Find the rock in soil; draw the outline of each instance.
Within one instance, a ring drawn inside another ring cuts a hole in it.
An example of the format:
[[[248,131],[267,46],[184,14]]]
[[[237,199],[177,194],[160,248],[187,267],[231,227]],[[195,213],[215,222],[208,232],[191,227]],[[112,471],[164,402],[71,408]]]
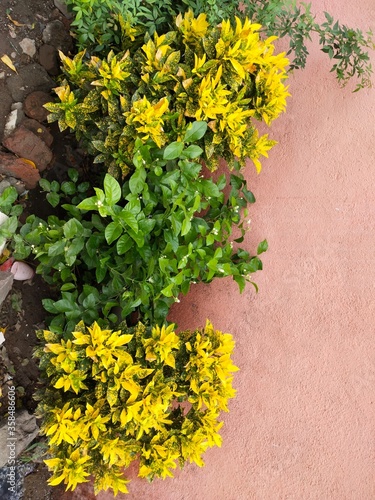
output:
[[[47,146],[48,147],[52,147],[51,146],[53,142],[53,137],[52,135],[47,128],[36,120],[30,118],[26,118],[22,121],[22,125],[32,132],[37,136],[44,141]]]
[[[41,91],[34,91],[27,96],[25,100],[23,105],[25,114],[30,118],[37,120],[37,121],[42,122],[46,120],[49,113],[43,106],[45,104],[51,101],[51,97],[48,93]]]
[[[42,139],[21,124],[16,130],[3,141],[4,146],[11,151],[22,158],[30,160],[35,163],[36,167],[40,172],[44,171],[51,162],[53,158],[53,154]]]
[[[0,152],[0,174],[17,178],[24,182],[26,189],[33,189],[37,186],[40,179],[39,171],[28,163],[21,159],[14,156],[15,155]]]
[[[43,44],[39,50],[39,62],[46,70],[50,75],[55,76],[59,75],[61,73],[57,49],[51,45],[47,44]]]

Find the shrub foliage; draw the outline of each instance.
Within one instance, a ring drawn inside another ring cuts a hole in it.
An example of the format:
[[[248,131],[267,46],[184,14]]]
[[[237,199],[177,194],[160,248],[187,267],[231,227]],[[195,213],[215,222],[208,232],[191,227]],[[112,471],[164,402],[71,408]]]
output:
[[[37,332],[45,346],[39,348],[36,354],[40,359],[40,369],[48,385],[39,396],[38,413],[44,418],[41,432],[48,437],[52,458],[45,461],[53,473],[49,481],[52,486],[62,483],[73,490],[79,483],[87,481],[90,475],[94,476],[96,493],[111,487],[116,495],[118,491],[127,493],[127,481],[123,476],[123,469],[139,458],[139,476],[147,478],[173,476],[171,471],[176,468],[176,460],[181,466],[188,461],[203,467],[202,453],[209,447],[222,445],[219,430],[223,424],[217,420],[221,411],[228,411],[227,403],[235,394],[232,384],[232,373],[239,369],[230,361],[234,343],[232,336],[214,329],[208,320],[204,329],[174,333],[174,325],[150,328],[140,323],[134,328],[122,327],[117,331],[102,329],[96,322],[89,328],[82,321],[65,339],[47,330]]]
[[[208,131],[202,140],[196,142],[203,150],[203,159],[210,169],[216,169],[220,157],[225,159],[232,168],[236,162],[242,167],[247,157],[252,159],[258,171],[261,167],[259,156],[267,156],[267,151],[276,143],[265,135],[259,136],[255,120],[263,120],[269,125],[285,108],[288,92],[283,82],[286,77],[285,68],[288,62],[283,53],[274,55],[274,36],[262,41],[258,32],[261,26],[246,19],[242,22],[236,17],[235,24],[224,20],[220,26],[210,26],[204,13],[195,18],[190,10],[185,15],[177,17],[173,31],[151,37],[146,35],[145,42],[138,48],[116,53],[111,51],[104,60],[94,55],[87,61],[83,51],[71,59],[61,54],[64,72],[67,78],[60,87],[56,89],[60,102],[46,106],[50,112],[49,121],[58,120],[61,131],[69,127],[86,146],[97,162],[104,162],[113,174],[118,168],[126,175],[130,170],[135,141],[140,138],[144,143],[150,138],[160,148],[171,142],[182,140],[190,123],[196,119],[208,123]]]

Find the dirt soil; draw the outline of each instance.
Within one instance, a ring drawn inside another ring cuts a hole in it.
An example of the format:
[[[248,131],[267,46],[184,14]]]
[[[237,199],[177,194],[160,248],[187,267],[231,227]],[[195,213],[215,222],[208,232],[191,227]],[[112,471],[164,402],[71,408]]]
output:
[[[32,397],[38,382],[38,369],[36,360],[32,358],[33,349],[37,343],[35,330],[44,327],[45,313],[41,302],[42,298],[52,297],[53,293],[38,275],[27,282],[15,281],[12,289],[1,308],[0,315],[0,327],[6,327],[5,338],[6,359],[0,359],[0,376],[5,368],[13,378],[17,396],[17,405],[19,409],[26,409],[31,413],[36,409],[36,403]],[[7,54],[18,71],[29,64],[38,64],[38,50],[43,43],[42,34],[48,22],[58,19],[68,26],[68,21],[56,7],[53,0],[0,0],[0,57]],[[34,455],[26,454],[23,461],[29,461],[28,475],[23,480],[23,491],[21,495],[1,497],[4,499],[23,498],[27,500],[56,500],[62,498],[62,490],[48,486],[46,481],[50,475],[42,462],[43,458],[34,451]],[[23,83],[8,66],[0,61],[0,140],[1,142],[6,117],[10,113],[12,104],[17,100],[16,94],[25,89],[19,88]],[[69,164],[68,157],[74,147],[74,142],[69,135],[60,133],[57,127],[46,125],[54,136],[54,144],[51,149],[54,154],[54,161],[48,171],[43,176],[60,180]],[[35,213],[42,216],[49,210],[44,198],[36,189],[29,192],[25,204],[25,214]],[[36,53],[32,56],[25,54],[22,47],[25,39],[35,42]],[[4,392],[0,409],[0,424],[6,411],[6,394]],[[6,150],[0,146],[0,150]]]

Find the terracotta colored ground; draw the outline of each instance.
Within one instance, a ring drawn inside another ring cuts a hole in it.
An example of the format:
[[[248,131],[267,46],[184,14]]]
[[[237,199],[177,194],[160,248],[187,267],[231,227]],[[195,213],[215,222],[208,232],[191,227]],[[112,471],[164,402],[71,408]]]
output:
[[[290,98],[287,113],[272,126],[273,136],[279,140],[258,177],[251,167],[248,172],[249,182],[258,201],[252,208],[252,228],[247,245],[250,249],[266,237],[271,247],[264,257],[264,271],[254,276],[261,289],[257,297],[249,287],[241,297],[232,281],[217,281],[211,286],[198,286],[173,309],[172,319],[184,328],[203,325],[207,316],[220,329],[233,333],[237,341],[235,360],[242,370],[236,374],[237,397],[230,405],[230,413],[224,416],[223,447],[207,451],[205,469],[189,465],[173,479],[159,480],[150,485],[135,478],[130,485],[130,500],[373,500],[375,496],[375,196],[375,89],[352,94],[352,88],[339,89],[330,69],[328,59],[316,49],[316,43],[311,46],[311,56],[306,70],[297,72],[290,80]],[[342,1],[336,0],[312,0],[314,12],[329,11],[345,23],[364,28],[375,25],[375,0]],[[99,500],[112,496],[100,494]]]

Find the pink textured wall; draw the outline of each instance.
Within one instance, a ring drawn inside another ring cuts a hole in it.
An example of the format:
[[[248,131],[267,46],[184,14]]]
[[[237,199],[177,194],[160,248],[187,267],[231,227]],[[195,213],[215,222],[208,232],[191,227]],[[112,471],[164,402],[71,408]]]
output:
[[[257,296],[250,287],[240,296],[232,280],[215,281],[211,286],[198,286],[173,309],[172,318],[183,328],[203,325],[208,316],[219,329],[233,333],[237,341],[235,360],[241,371],[236,374],[237,398],[230,403],[230,413],[224,415],[223,448],[209,450],[206,455],[206,467],[188,466],[173,479],[157,480],[150,484],[135,478],[130,485],[129,500],[273,500],[277,499],[308,500],[371,500],[375,498],[375,129],[375,89],[352,94],[352,88],[340,89],[329,69],[329,59],[319,51],[316,43],[312,45],[307,70],[297,72],[290,80],[290,97],[287,112],[272,127],[272,135],[280,141],[263,164],[263,172],[258,177],[252,167],[248,171],[248,179],[257,199],[251,213],[252,229],[246,244],[252,249],[266,236],[270,248],[264,257],[264,271],[254,276],[261,290]],[[364,28],[375,27],[375,0],[312,0],[313,9],[317,14],[327,10],[345,23]],[[98,499],[110,498],[102,493]]]

